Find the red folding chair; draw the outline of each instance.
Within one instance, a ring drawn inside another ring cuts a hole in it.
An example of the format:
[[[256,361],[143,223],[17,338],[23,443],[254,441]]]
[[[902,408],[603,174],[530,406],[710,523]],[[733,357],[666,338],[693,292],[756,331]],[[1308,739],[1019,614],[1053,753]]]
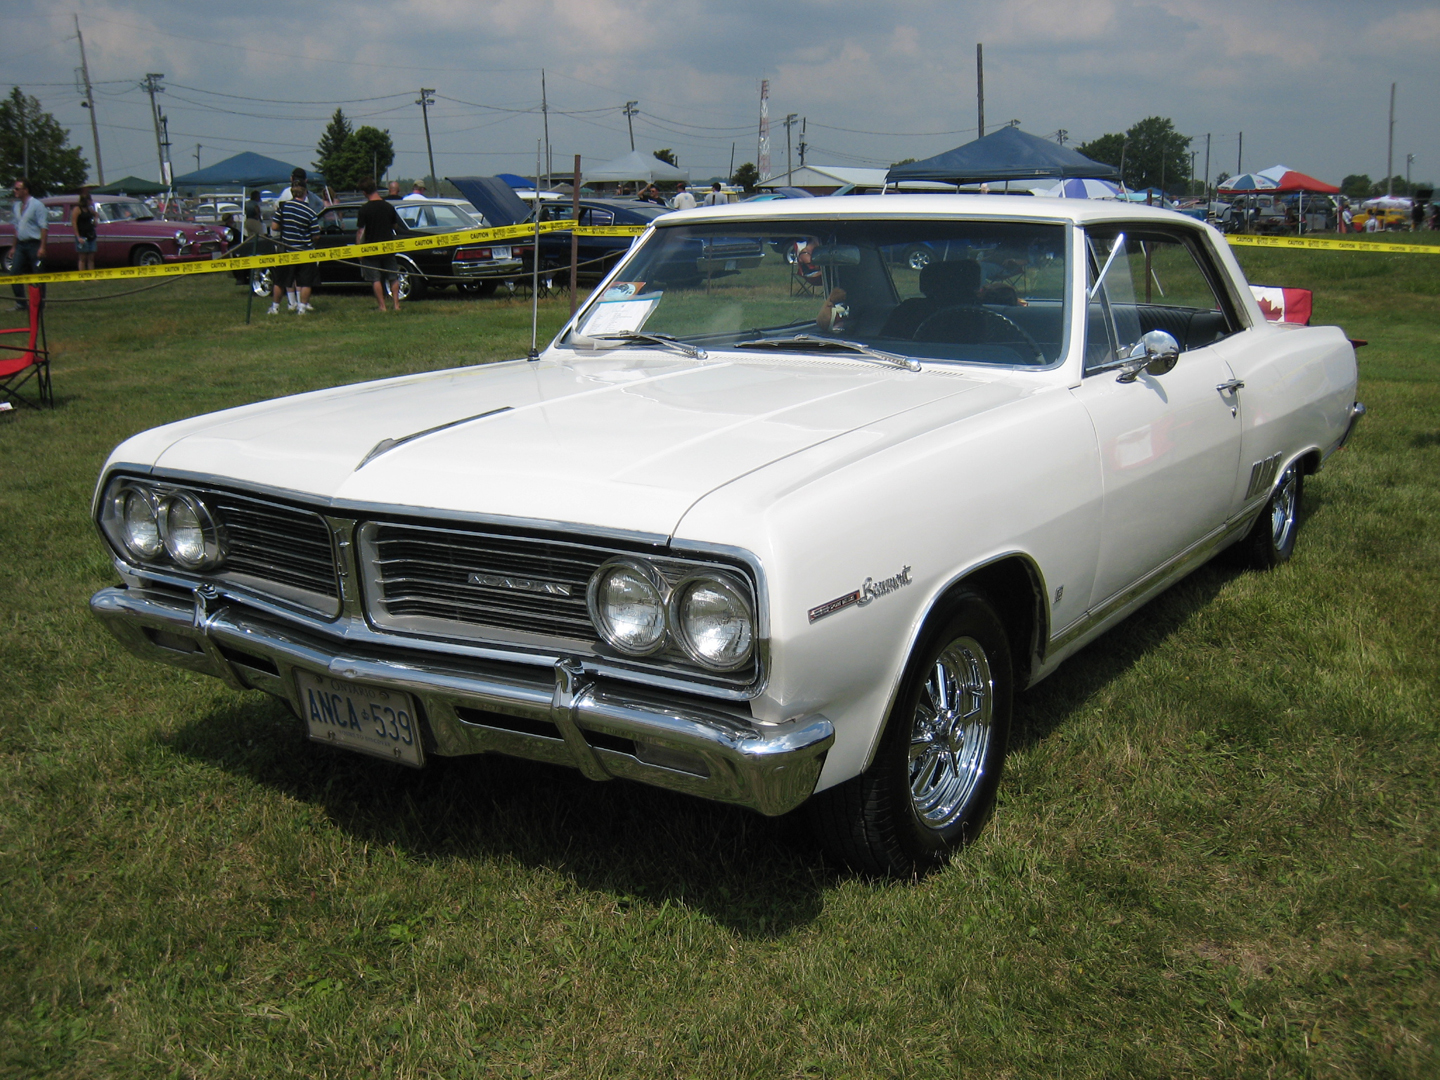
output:
[[[41,287],[28,284],[28,325],[14,328],[0,328],[0,335],[26,335],[26,344],[19,345],[0,340],[0,399],[11,401],[16,405],[37,408],[54,405],[50,371],[50,359],[43,318],[44,296]],[[34,379],[33,397],[27,397],[21,390]]]

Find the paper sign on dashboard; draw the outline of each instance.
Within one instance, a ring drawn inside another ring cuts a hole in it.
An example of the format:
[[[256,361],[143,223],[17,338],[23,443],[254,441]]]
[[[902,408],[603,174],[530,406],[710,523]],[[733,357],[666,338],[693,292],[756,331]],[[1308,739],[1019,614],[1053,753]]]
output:
[[[652,293],[625,299],[603,300],[595,306],[581,329],[582,334],[590,337],[605,334],[636,332],[641,329],[661,298],[661,293]]]

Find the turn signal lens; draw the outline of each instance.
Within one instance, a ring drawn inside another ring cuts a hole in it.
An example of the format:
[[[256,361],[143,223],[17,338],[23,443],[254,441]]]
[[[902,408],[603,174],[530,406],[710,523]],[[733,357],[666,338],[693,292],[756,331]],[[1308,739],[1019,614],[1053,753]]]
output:
[[[592,620],[604,640],[619,651],[636,656],[652,653],[664,644],[666,636],[665,601],[659,577],[652,568],[639,561],[622,560],[605,564],[593,576],[587,591],[587,600]]]

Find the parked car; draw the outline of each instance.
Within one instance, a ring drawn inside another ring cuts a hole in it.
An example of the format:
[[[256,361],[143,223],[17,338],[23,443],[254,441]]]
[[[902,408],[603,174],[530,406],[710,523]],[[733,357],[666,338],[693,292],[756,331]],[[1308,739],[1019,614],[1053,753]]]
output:
[[[100,473],[92,512],[121,581],[93,596],[92,610],[133,652],[288,701],[308,739],[421,768],[430,758],[492,752],[575,767],[594,780],[621,777],[778,815],[805,805],[827,849],[863,872],[905,875],[935,867],[984,825],[1001,779],[1014,697],[1191,570],[1228,548],[1259,569],[1285,562],[1295,549],[1304,481],[1344,444],[1357,418],[1355,350],[1340,329],[1267,323],[1223,237],[1206,225],[1157,208],[1075,200],[890,195],[751,203],[661,217],[537,359],[464,367],[261,402],[164,426],[122,442]],[[896,255],[922,242],[1019,264],[1006,294],[986,291],[978,259],[938,260],[915,272]],[[695,280],[694,251],[744,241],[765,254],[721,279]],[[806,235],[824,286],[805,291],[773,241]]]
[[[458,290],[483,296],[493,293],[502,280],[517,278],[528,272],[532,244],[462,244],[398,253],[401,299],[421,299],[428,290],[454,285]],[[469,201],[450,199],[403,200],[392,203],[402,223],[396,239],[488,227],[485,218]],[[321,248],[353,245],[358,228],[358,213],[362,200],[328,207],[321,213],[321,232],[315,245]],[[319,263],[320,286],[364,285],[361,264],[355,260],[336,260]],[[237,280],[249,282],[257,295],[271,295],[270,271],[236,271]]]
[[[102,268],[132,265],[154,265],[211,258],[225,249],[219,230],[207,225],[187,222],[169,222],[158,219],[142,201],[122,196],[93,196],[97,213],[95,267]],[[71,215],[78,196],[62,195],[44,199],[48,220],[46,268],[56,270],[74,269],[78,264]],[[9,272],[15,227],[8,220],[0,224],[0,264]]]

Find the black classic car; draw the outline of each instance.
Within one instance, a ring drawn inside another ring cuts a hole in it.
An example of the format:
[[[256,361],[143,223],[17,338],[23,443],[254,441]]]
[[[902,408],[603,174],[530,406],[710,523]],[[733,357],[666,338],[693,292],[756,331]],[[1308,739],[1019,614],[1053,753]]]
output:
[[[460,244],[398,253],[401,299],[419,299],[428,291],[453,285],[460,291],[482,296],[493,293],[501,281],[520,277],[529,272],[532,244]],[[393,203],[402,222],[395,238],[461,231],[485,227],[491,224],[469,201],[453,199],[408,199]],[[321,231],[316,243],[319,248],[353,245],[358,227],[357,213],[364,202],[355,201],[328,206],[321,214]],[[334,260],[319,263],[319,285],[324,286],[364,285],[360,261],[356,260]],[[268,296],[271,289],[270,270],[236,271],[237,280],[249,283],[257,295]],[[234,251],[234,255],[278,250],[272,241],[262,239],[255,250]]]

